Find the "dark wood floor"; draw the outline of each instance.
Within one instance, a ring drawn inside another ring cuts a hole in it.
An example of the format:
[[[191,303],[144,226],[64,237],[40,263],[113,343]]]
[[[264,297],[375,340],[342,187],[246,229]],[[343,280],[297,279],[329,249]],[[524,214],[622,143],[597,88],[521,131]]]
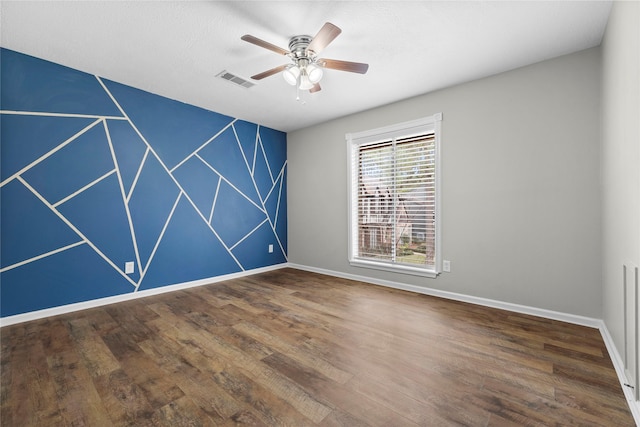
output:
[[[302,426],[524,426],[531,425],[630,426],[635,425],[599,331],[593,329],[290,269],[282,270],[2,328],[1,426],[100,426],[120,425],[206,426],[213,425]]]

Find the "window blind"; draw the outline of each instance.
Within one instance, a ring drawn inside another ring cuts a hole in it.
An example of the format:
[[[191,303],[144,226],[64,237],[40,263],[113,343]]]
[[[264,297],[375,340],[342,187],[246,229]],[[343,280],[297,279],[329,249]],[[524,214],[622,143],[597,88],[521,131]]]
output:
[[[358,257],[382,260],[393,263],[413,264],[433,266],[435,250],[435,135],[431,133],[359,146],[358,161]]]

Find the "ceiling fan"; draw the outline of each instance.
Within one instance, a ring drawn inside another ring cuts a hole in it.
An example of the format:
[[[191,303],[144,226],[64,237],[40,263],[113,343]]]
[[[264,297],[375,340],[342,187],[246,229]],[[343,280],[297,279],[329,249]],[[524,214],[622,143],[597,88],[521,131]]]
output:
[[[293,64],[282,65],[252,76],[253,80],[259,80],[281,72],[284,78],[289,84],[297,86],[300,90],[307,90],[311,93],[321,90],[319,83],[323,75],[323,68],[365,74],[368,69],[368,64],[316,57],[323,50],[343,31],[333,24],[326,22],[315,37],[300,35],[292,37],[289,42],[289,50],[284,49],[251,35],[245,35],[240,38],[245,41],[267,49],[290,58]]]

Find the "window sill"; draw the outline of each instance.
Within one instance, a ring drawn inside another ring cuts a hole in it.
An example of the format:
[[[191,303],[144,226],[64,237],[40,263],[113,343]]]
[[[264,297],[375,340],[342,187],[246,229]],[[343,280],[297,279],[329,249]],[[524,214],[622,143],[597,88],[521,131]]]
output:
[[[436,270],[419,268],[403,265],[392,265],[368,260],[354,259],[350,261],[350,265],[356,267],[373,269],[387,271],[396,273],[407,274],[431,278],[435,278],[440,274]]]

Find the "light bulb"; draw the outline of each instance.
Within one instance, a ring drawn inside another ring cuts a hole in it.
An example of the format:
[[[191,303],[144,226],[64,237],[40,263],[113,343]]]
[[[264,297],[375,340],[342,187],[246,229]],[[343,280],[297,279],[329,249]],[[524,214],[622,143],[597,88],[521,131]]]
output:
[[[314,64],[309,64],[306,68],[306,72],[311,83],[315,84],[319,82],[322,78],[323,74],[322,68]]]
[[[288,84],[292,85],[296,85],[300,74],[300,70],[297,66],[293,65],[289,65],[283,72],[283,77]]]
[[[304,71],[301,76],[300,81],[299,89],[304,90],[308,90],[314,87],[314,83],[311,82],[308,75]]]

